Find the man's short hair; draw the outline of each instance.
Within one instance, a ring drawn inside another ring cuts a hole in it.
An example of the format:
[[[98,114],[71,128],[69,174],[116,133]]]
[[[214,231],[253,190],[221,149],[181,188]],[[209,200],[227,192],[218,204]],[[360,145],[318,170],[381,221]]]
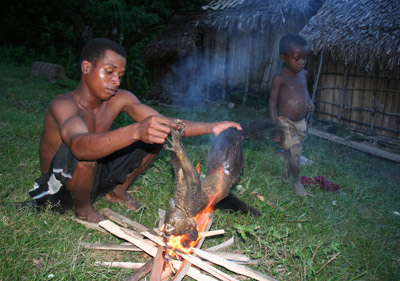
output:
[[[80,57],[80,63],[81,65],[84,59],[88,61],[95,66],[99,60],[104,57],[107,50],[111,50],[122,56],[126,59],[127,55],[125,49],[119,44],[115,42],[105,38],[93,38],[88,41],[83,48]]]
[[[279,46],[279,53],[285,55],[290,52],[295,48],[293,47],[307,47],[308,45],[306,40],[301,35],[295,34],[287,34],[280,39]]]

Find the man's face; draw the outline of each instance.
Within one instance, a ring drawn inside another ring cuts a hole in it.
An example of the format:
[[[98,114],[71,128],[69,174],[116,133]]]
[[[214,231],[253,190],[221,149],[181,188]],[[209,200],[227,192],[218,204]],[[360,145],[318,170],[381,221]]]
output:
[[[303,47],[293,47],[292,50],[285,55],[281,55],[281,59],[285,64],[285,66],[293,72],[295,73],[299,73],[304,67],[307,61],[308,49],[307,49]]]
[[[97,97],[103,100],[107,100],[114,96],[120,84],[122,78],[125,72],[126,63],[126,59],[122,56],[111,50],[107,50],[104,57],[98,60],[97,64],[94,66],[90,64],[90,70],[87,75],[87,85]]]

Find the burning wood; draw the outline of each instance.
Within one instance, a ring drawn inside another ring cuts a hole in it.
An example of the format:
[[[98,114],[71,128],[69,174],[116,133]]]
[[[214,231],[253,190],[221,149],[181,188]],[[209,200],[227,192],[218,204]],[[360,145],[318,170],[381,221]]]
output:
[[[152,273],[151,280],[164,280],[171,274],[172,270],[179,270],[175,274],[174,280],[180,280],[186,275],[196,280],[239,280],[229,275],[214,267],[213,264],[218,265],[238,274],[252,278],[256,280],[269,281],[273,281],[274,279],[252,269],[216,255],[209,251],[200,250],[200,247],[187,249],[175,249],[174,253],[177,258],[173,258],[169,257],[169,263],[164,263],[164,258],[161,258],[164,250],[171,248],[164,242],[164,238],[150,233],[150,229],[141,234],[149,239],[145,239],[136,232],[117,225],[109,220],[106,220],[99,223],[100,226],[111,233],[125,240],[130,242],[147,253],[155,259],[149,261],[145,264],[127,280],[138,280],[136,277],[140,275],[142,278],[151,271]],[[119,263],[115,262],[111,263],[97,262],[96,265],[128,267],[137,268],[142,264],[130,263]],[[215,277],[213,278],[201,272],[203,270]],[[199,269],[193,268],[192,264]],[[180,275],[179,279],[175,278]],[[173,269],[169,268],[169,264]]]
[[[181,141],[182,132],[174,130],[171,131],[171,146],[165,148],[171,151],[171,162],[173,166],[176,178],[174,193],[174,197],[171,208],[167,213],[165,217],[165,234],[170,235],[181,236],[182,243],[187,247],[190,241],[196,241],[198,237],[196,218],[202,211],[208,212],[212,210],[217,203],[227,196],[233,183],[237,181],[243,166],[243,157],[241,148],[242,142],[242,135],[240,131],[234,128],[230,128],[221,133],[216,139],[211,149],[208,160],[208,174],[205,179],[201,182],[198,173],[187,156]]]

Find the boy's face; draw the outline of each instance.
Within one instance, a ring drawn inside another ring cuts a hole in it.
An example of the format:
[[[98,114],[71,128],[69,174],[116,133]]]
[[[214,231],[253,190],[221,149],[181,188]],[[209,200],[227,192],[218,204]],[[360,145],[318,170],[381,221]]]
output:
[[[99,59],[94,67],[90,62],[86,61],[82,61],[82,71],[86,78],[87,85],[90,89],[97,97],[103,100],[107,100],[114,96],[120,84],[122,77],[125,73],[126,59],[122,56],[111,50],[107,50],[103,58]]]
[[[295,73],[299,73],[304,67],[306,64],[308,52],[308,48],[307,48],[300,46],[294,46],[291,51],[286,54],[281,54],[281,57],[280,55],[282,61],[288,69]]]

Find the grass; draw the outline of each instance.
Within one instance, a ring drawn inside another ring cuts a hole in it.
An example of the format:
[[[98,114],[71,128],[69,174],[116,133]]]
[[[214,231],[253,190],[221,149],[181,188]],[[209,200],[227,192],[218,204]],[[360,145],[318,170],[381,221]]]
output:
[[[236,195],[262,212],[262,218],[255,218],[222,210],[215,210],[213,229],[224,229],[227,233],[222,237],[207,239],[203,248],[213,246],[234,235],[235,243],[228,251],[241,250],[259,262],[255,269],[280,280],[400,280],[400,216],[395,214],[400,211],[400,165],[353,150],[312,136],[305,141],[303,155],[316,162],[313,166],[302,167],[302,174],[309,177],[321,176],[341,186],[341,193],[328,193],[313,185],[305,187],[310,195],[301,200],[295,196],[291,186],[280,183],[281,159],[276,146],[269,141],[244,141],[245,166],[238,183],[231,188]],[[79,242],[121,243],[117,238],[87,229],[72,220],[73,212],[60,215],[47,211],[39,212],[23,210],[17,211],[8,207],[0,207],[0,280],[123,280],[133,272],[127,269],[113,269],[94,267],[94,261],[146,261],[145,254],[87,250],[79,246]],[[29,199],[27,192],[39,174],[38,145],[46,106],[53,97],[76,86],[76,81],[61,81],[65,87],[41,79],[28,77],[29,68],[0,63],[0,70],[0,196],[1,202],[23,201]],[[174,176],[167,152],[163,150],[150,168],[133,183],[139,187],[134,196],[146,205],[146,209],[134,213],[119,205],[113,205],[102,199],[94,205],[97,209],[107,207],[150,227],[156,227],[158,208],[168,209],[168,201],[173,195]],[[260,118],[266,113],[255,110],[210,108],[198,110],[174,110],[163,108],[155,108],[166,115],[195,120],[209,121],[227,119],[238,121]],[[212,136],[203,136],[184,140],[187,153],[194,163],[203,162],[203,174]],[[271,206],[253,196],[252,191],[260,193],[276,206]],[[125,122],[124,117],[119,117],[118,122]]]

